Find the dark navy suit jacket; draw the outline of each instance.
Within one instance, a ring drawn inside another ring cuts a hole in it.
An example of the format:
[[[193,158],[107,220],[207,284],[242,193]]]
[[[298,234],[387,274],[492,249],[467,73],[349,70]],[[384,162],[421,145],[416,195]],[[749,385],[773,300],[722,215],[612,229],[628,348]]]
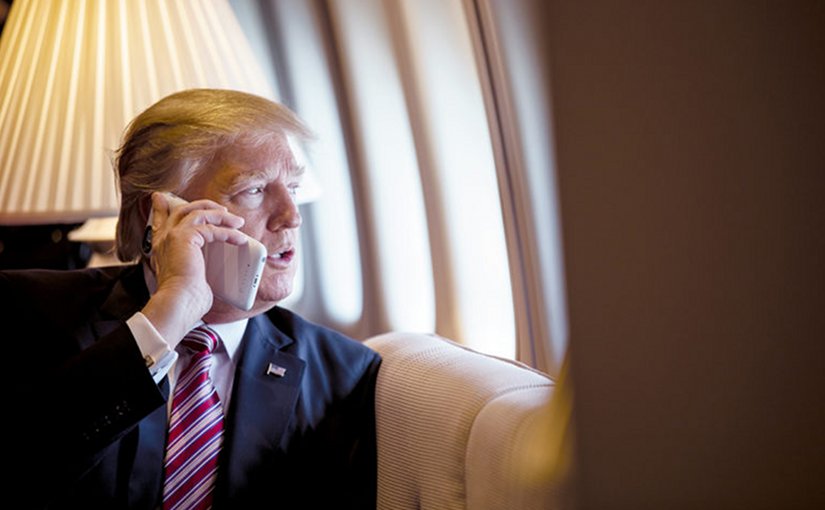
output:
[[[75,271],[0,271],[0,312],[4,324],[15,324],[3,343],[8,356],[3,376],[12,395],[7,400],[12,454],[7,459],[13,471],[11,493],[31,508],[158,508],[161,493],[168,385],[165,380],[159,385],[152,380],[125,320],[144,305],[148,297],[140,265]],[[380,357],[358,342],[277,307],[250,320],[240,347],[215,496],[215,508],[375,508],[376,483],[374,392]],[[270,362],[287,370],[282,378],[266,374]]]

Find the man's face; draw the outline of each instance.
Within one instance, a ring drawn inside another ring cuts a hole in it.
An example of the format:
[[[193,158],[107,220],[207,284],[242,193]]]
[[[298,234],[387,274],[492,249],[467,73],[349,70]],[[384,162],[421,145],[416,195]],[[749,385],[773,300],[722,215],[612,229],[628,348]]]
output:
[[[259,287],[254,310],[267,309],[285,298],[291,293],[297,265],[297,237],[302,220],[295,200],[295,193],[301,181],[303,168],[299,167],[285,138],[274,135],[269,141],[255,147],[239,144],[220,150],[209,166],[203,169],[182,194],[187,200],[206,198],[226,206],[229,211],[246,219],[240,230],[259,241],[267,248],[268,254],[264,272]]]

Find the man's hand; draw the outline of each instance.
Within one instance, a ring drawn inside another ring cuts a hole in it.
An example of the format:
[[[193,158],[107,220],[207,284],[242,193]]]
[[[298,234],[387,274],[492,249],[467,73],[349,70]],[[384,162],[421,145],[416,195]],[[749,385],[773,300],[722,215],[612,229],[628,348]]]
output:
[[[228,212],[225,207],[209,200],[199,200],[189,203],[167,194],[155,192],[152,196],[152,250],[149,262],[157,280],[157,288],[142,312],[173,349],[183,337],[212,307],[213,295],[206,281],[203,248],[208,242],[222,241],[242,246],[247,240],[238,229],[245,223],[243,218]]]

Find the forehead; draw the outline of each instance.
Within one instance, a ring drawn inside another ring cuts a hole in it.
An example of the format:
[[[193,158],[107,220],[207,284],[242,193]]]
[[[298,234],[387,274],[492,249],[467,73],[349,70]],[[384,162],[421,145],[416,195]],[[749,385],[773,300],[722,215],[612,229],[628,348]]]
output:
[[[198,173],[189,187],[202,190],[207,188],[228,191],[233,187],[253,179],[262,179],[269,180],[288,179],[301,174],[301,169],[285,136],[281,135],[274,135],[256,143],[252,143],[241,141],[220,148],[213,157]]]

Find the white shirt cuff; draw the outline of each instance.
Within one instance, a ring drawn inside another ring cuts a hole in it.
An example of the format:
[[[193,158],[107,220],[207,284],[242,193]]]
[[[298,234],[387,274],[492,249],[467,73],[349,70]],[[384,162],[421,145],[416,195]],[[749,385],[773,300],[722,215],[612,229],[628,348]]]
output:
[[[147,367],[155,382],[159,383],[166,375],[172,365],[177,360],[178,355],[163,338],[148,319],[141,312],[137,312],[125,322],[132,333],[145,360]]]

